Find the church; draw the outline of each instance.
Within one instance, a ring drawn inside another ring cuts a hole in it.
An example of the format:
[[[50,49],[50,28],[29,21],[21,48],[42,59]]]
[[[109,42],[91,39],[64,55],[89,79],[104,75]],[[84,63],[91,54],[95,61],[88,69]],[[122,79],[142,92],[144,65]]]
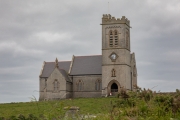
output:
[[[44,62],[39,76],[39,100],[43,100],[64,99],[68,98],[91,97],[101,97],[110,95],[116,95],[123,87],[127,90],[133,90],[135,85],[137,85],[137,70],[136,65],[135,54],[131,53],[130,44],[130,21],[124,16],[121,18],[117,18],[113,17],[109,14],[104,14],[102,18],[102,24],[101,22],[102,28],[102,55],[72,56],[72,59],[69,61],[60,61],[56,58],[55,62]]]

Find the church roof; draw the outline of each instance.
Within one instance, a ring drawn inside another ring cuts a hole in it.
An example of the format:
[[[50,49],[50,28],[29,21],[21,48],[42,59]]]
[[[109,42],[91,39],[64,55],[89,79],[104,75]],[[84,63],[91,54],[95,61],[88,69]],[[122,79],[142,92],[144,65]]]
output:
[[[63,69],[59,69],[59,70],[63,76],[64,76],[66,81],[72,82],[69,78],[67,72]]]
[[[96,55],[92,56],[74,56],[74,58],[72,62],[73,62],[72,65],[71,72],[70,70],[70,75],[94,75],[98,74],[96,75],[102,74],[102,55]]]
[[[45,62],[44,69],[43,67],[42,75],[39,77],[49,77],[53,70],[54,70],[55,66],[55,62]],[[71,62],[72,61],[60,61],[62,62],[58,62],[59,69],[64,69],[67,75],[67,73],[68,73]]]
[[[69,75],[101,75],[102,73],[102,66],[101,68],[102,62],[102,55],[96,55],[92,56],[74,56],[73,61],[72,59],[72,64],[71,61],[64,61],[58,62],[59,69],[63,76],[68,80],[69,80],[68,75],[69,70],[70,68],[70,73]],[[55,67],[56,67],[55,62],[45,62],[44,67],[42,73],[40,77],[49,77],[50,75],[53,71]],[[71,64],[71,69],[70,67]]]

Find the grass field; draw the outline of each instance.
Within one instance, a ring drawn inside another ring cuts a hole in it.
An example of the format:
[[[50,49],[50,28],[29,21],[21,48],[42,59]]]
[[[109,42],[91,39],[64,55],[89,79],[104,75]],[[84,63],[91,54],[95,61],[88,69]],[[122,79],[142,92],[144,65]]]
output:
[[[53,112],[59,112],[63,113],[66,111],[62,108],[69,106],[76,106],[80,107],[80,113],[83,114],[97,114],[102,113],[104,114],[109,112],[109,109],[111,101],[114,101],[118,99],[114,97],[110,97],[112,98],[83,98],[71,99],[52,101],[33,102],[17,103],[12,103],[0,104],[0,116],[6,117],[13,116],[17,116],[20,114],[21,114],[27,117],[30,114],[37,116],[40,114],[45,114]]]
[[[154,92],[150,90],[142,89],[138,88],[137,92],[127,92],[122,90],[116,97],[98,98],[85,98],[69,99],[53,101],[45,101],[39,102],[35,100],[30,102],[22,103],[16,103],[0,104],[0,120],[51,120],[55,118],[55,120],[63,119],[67,110],[64,110],[64,107],[68,107],[75,106],[80,107],[80,111],[78,114],[79,116],[86,115],[94,115],[97,117],[90,119],[97,120],[180,120],[180,91],[178,90],[172,94],[161,94]]]

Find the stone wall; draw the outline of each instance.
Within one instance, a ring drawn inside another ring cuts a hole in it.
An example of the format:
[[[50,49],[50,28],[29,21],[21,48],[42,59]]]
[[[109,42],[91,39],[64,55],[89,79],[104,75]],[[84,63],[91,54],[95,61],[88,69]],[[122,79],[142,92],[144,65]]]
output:
[[[118,87],[118,91],[119,91],[121,87],[131,90],[132,87],[130,86],[132,85],[131,78],[131,66],[130,59],[131,61],[130,48],[130,21],[124,17],[123,17],[120,19],[116,19],[110,15],[104,15],[102,19],[102,81],[103,79],[102,88],[102,95],[108,95],[111,91],[111,85],[115,82]],[[115,33],[110,34],[111,32],[109,31],[117,31],[117,37],[116,35],[117,40],[116,40],[118,44],[114,44],[115,42]],[[110,57],[111,54],[115,54],[117,59],[113,60]],[[112,75],[112,70],[116,71],[115,72],[115,76]],[[113,40],[113,45],[110,45],[110,43],[112,43]],[[111,41],[110,42],[110,37],[111,37]]]
[[[98,80],[102,80],[101,75],[88,75],[84,76],[73,76],[73,96],[74,98],[81,97],[101,97],[101,88],[100,90],[96,90],[95,87],[97,79]],[[80,79],[81,81],[82,79],[83,84],[82,86],[82,90],[78,90],[78,85],[77,85]]]
[[[73,88],[72,90],[73,84],[70,82],[66,82],[66,98],[72,98],[73,97],[72,92]]]
[[[77,92],[73,92],[74,99],[75,98],[90,98],[101,97],[101,93],[103,92],[99,91],[75,91]]]
[[[67,98],[72,97],[72,84],[71,82],[67,82],[65,78],[56,67],[53,72],[51,74],[47,79],[47,80],[46,82],[45,78],[40,78],[40,96],[39,100],[46,100],[59,99],[63,99]],[[55,86],[55,82],[57,82],[57,83]],[[56,88],[54,87],[56,86]]]

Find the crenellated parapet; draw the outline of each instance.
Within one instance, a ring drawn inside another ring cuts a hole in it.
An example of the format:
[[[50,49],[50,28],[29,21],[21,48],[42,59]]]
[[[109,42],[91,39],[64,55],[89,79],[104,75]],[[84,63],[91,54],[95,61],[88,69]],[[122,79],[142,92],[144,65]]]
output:
[[[121,19],[119,18],[115,19],[117,18],[113,17],[109,14],[103,14],[102,20],[102,24],[128,24],[126,25],[130,26],[130,21],[124,16],[123,15]]]

